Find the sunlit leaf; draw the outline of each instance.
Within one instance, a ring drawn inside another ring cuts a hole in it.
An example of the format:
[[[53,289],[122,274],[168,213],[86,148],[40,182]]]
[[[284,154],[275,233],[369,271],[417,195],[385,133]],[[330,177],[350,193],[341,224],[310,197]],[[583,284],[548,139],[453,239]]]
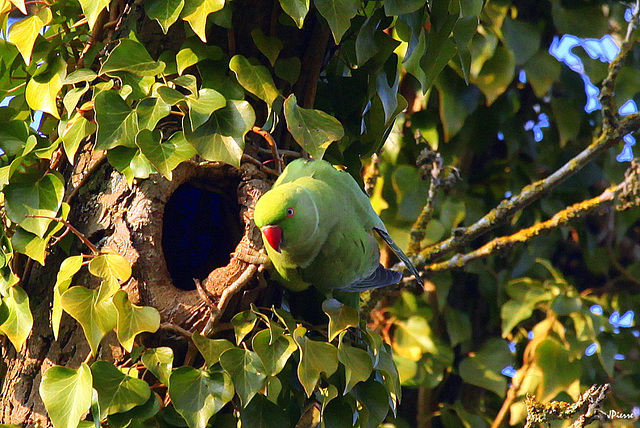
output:
[[[206,25],[208,14],[221,10],[225,4],[225,0],[185,0],[185,4],[180,15],[182,19],[188,22],[194,32],[203,42],[207,42],[206,33]]]
[[[276,98],[280,95],[275,85],[268,69],[264,66],[252,64],[248,59],[241,55],[236,55],[230,60],[229,67],[236,75],[238,82],[248,91],[267,103],[270,107]]]
[[[79,0],[80,4],[85,15],[88,21],[90,29],[93,29],[99,15],[102,10],[110,4],[109,0]]]
[[[158,122],[165,117],[170,114],[171,107],[160,98],[149,97],[140,101],[135,108],[138,119],[138,125],[139,129],[143,129],[154,130]]]
[[[185,366],[177,369],[171,374],[169,384],[169,393],[176,410],[187,422],[190,428],[205,428],[210,418],[232,399],[234,394],[233,384],[229,375],[223,372],[217,372],[211,373]]]
[[[284,101],[284,110],[287,123],[287,128],[299,145],[316,159],[322,159],[325,151],[332,142],[339,140],[344,136],[344,129],[338,120],[323,111],[314,109],[306,109],[298,106],[296,97],[292,94]]]
[[[128,352],[132,352],[133,342],[136,335],[143,332],[153,332],[157,331],[160,325],[160,314],[155,308],[148,306],[142,307],[134,305],[129,301],[127,293],[123,290],[119,290],[114,295],[112,299],[114,305],[117,311],[117,332],[118,340]]]
[[[293,336],[297,343],[301,353],[300,360],[297,371],[298,377],[308,397],[312,394],[322,373],[330,377],[338,368],[337,348],[329,343],[316,341],[310,339],[305,336],[306,332],[306,328],[300,326],[294,331]]]
[[[335,299],[327,299],[322,304],[322,310],[326,313],[329,318],[328,332],[329,334],[329,341],[333,341],[334,338],[338,336],[338,334],[350,327],[357,327],[359,324],[360,318],[357,310],[351,307],[341,303]]]
[[[111,363],[106,361],[97,361],[91,365],[91,371],[93,378],[93,387],[98,393],[98,399],[101,415],[102,416],[128,411],[137,406],[144,404],[151,397],[151,391],[148,384],[145,381],[126,375]]]
[[[117,314],[116,310],[112,302],[108,300],[104,301],[99,300],[98,290],[90,290],[84,287],[78,286],[72,286],[61,296],[61,302],[64,310],[80,323],[91,348],[93,354],[96,355],[98,347],[103,337],[116,326]]]
[[[479,386],[494,392],[501,397],[506,393],[507,382],[506,377],[500,373],[507,366],[513,364],[513,356],[508,347],[506,340],[490,338],[482,347],[478,352],[472,353],[460,363],[460,374],[465,382]]]
[[[51,320],[54,336],[57,341],[60,323],[63,309],[61,303],[61,297],[67,290],[71,284],[73,277],[81,268],[83,260],[83,256],[79,255],[66,258],[61,264],[57,276],[53,291],[53,299]]]
[[[95,99],[95,107],[96,120],[98,127],[97,131],[96,150],[107,150],[120,145],[128,147],[133,147],[135,142],[135,136],[138,130],[138,121],[136,111],[132,109],[128,105],[117,92],[113,90],[99,92]]]
[[[234,345],[229,341],[225,339],[211,339],[204,336],[197,332],[195,332],[192,337],[194,343],[204,358],[208,368],[219,362],[220,355],[226,350],[234,347]]]
[[[58,119],[60,118],[57,106],[57,98],[62,88],[62,81],[66,74],[66,69],[67,65],[61,58],[57,58],[53,63],[48,65],[45,71],[33,77],[27,84],[25,92],[25,96],[28,104],[33,110],[40,110],[50,114]]]
[[[209,118],[213,112],[222,108],[224,108],[227,102],[223,95],[213,89],[207,88],[201,88],[196,95],[190,95],[185,98],[189,107],[189,117],[192,131],[205,123]]]
[[[267,374],[258,355],[255,352],[234,347],[223,352],[220,356],[220,364],[231,377],[236,392],[240,398],[243,407],[246,407],[253,397],[264,385]]]
[[[72,165],[74,162],[75,155],[82,141],[88,136],[94,134],[97,128],[96,124],[88,120],[80,114],[75,113],[69,121],[61,121],[60,125],[65,127],[59,134],[62,140],[64,149],[68,159]]]
[[[350,21],[357,13],[359,2],[358,0],[314,0],[314,4],[320,13],[327,21],[332,32],[336,44],[339,44],[344,34],[350,26]]]
[[[144,3],[145,11],[148,17],[157,21],[166,35],[169,28],[178,19],[186,1],[182,0],[149,0]]]
[[[284,46],[281,40],[277,37],[273,37],[265,35],[259,27],[251,31],[251,36],[257,48],[268,58],[271,65],[273,66],[277,59],[279,54]]]
[[[136,137],[136,143],[140,150],[156,169],[168,179],[172,180],[172,172],[180,163],[189,159],[196,154],[196,149],[185,140],[183,132],[176,132],[168,139],[164,141],[160,141],[161,136],[148,130],[141,130]]]
[[[106,254],[102,254],[92,259],[89,265],[89,270],[92,274],[101,278],[108,279],[112,277],[117,279],[123,282],[128,280],[130,277],[132,272],[130,263],[121,255],[113,253],[108,253]]]
[[[16,45],[26,64],[29,65],[32,52],[36,39],[40,32],[52,19],[52,14],[49,8],[43,6],[36,14],[32,15],[13,23],[9,31],[8,40],[12,43]],[[24,15],[28,14],[25,10]]]
[[[292,337],[288,335],[280,335],[277,339],[272,340],[271,330],[267,329],[257,332],[252,341],[253,349],[260,359],[268,375],[275,375],[282,371],[289,358],[297,348],[296,344]]]
[[[347,394],[357,383],[366,381],[370,376],[373,369],[373,365],[370,355],[364,350],[348,345],[342,341],[341,341],[338,347],[338,351],[337,355],[339,360],[345,367],[345,378],[346,382],[344,394]]]
[[[111,52],[102,66],[98,74],[105,74],[112,75],[116,72],[123,71],[131,73],[137,76],[153,76],[162,72],[165,66],[164,63],[153,60],[144,46],[135,40],[122,38],[119,43]]]
[[[148,370],[156,376],[156,378],[166,385],[169,385],[169,378],[171,374],[174,357],[172,348],[166,347],[154,348],[146,349],[141,357],[141,361]]]
[[[49,367],[43,375],[39,388],[40,395],[53,425],[57,428],[76,428],[82,418],[90,408],[92,396],[92,380],[91,371],[88,365],[83,362],[77,370],[66,367],[58,366]]]
[[[208,45],[204,43],[197,37],[191,37],[186,39],[176,57],[176,61],[178,69],[178,74],[182,75],[185,69],[198,63],[206,59],[215,60],[220,60],[223,56],[223,51],[219,46],[213,45]]]
[[[33,318],[29,304],[29,297],[21,287],[15,285],[8,289],[8,295],[4,297],[3,301],[8,311],[8,315],[6,319],[0,327],[0,331],[6,335],[13,345],[16,351],[20,352],[23,345],[30,333],[33,325]]]
[[[309,10],[310,6],[310,0],[280,0],[280,4],[284,12],[292,18],[296,24],[298,28],[302,28],[306,16]]]
[[[570,351],[563,346],[560,342],[553,338],[547,337],[536,346],[534,360],[537,366],[541,368],[544,375],[537,394],[537,399],[544,403],[551,400],[559,393],[566,390],[576,379],[580,379],[582,372],[582,364],[580,360],[573,358]]]

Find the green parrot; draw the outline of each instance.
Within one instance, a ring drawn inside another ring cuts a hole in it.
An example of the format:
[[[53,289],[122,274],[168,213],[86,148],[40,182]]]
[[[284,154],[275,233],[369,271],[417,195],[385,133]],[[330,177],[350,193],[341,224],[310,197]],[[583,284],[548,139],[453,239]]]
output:
[[[368,198],[348,172],[338,170],[326,161],[298,159],[288,165],[269,191],[258,200],[254,213],[255,224],[260,228],[267,253],[281,282],[291,291],[303,291],[311,285],[322,291],[340,291],[357,292],[398,283],[402,277],[401,272],[385,269],[379,262],[379,247],[373,232],[379,234],[422,284],[418,272],[403,252],[391,239],[382,221],[373,209]]]

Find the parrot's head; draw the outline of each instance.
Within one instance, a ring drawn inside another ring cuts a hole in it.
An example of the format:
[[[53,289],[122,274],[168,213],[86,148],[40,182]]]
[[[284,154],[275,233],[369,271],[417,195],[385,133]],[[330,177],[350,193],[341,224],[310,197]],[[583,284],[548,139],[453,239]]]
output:
[[[319,217],[318,210],[310,190],[301,185],[294,183],[285,183],[265,193],[258,201],[255,207],[254,214],[255,223],[261,230],[265,244],[270,246],[274,250],[278,252],[285,250],[289,251],[305,245],[318,229]]]

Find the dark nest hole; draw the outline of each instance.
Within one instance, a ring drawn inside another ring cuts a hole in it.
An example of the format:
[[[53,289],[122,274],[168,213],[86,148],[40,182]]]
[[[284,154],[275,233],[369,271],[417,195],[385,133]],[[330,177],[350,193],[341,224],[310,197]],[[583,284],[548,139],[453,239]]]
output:
[[[243,230],[240,219],[240,207],[237,201],[237,180],[220,183],[207,182],[204,177],[186,182],[174,191],[165,207],[163,221],[162,245],[166,264],[174,286],[183,290],[195,290],[194,278],[203,281],[214,269],[228,265],[230,256],[242,238]]]

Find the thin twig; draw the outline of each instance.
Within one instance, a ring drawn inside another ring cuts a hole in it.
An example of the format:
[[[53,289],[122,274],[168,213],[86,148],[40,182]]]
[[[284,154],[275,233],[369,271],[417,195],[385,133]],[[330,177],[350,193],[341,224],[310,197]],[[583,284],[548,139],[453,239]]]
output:
[[[478,249],[466,254],[457,254],[445,261],[429,265],[424,267],[424,271],[433,272],[447,270],[464,266],[472,261],[484,258],[503,250],[508,249],[519,243],[523,243],[543,233],[551,231],[589,213],[605,204],[613,203],[616,196],[624,187],[625,181],[619,184],[606,189],[603,193],[596,197],[573,205],[555,214],[551,219],[522,230],[510,236],[500,237],[496,238]]]
[[[270,147],[273,158],[276,164],[276,170],[279,175],[282,171],[283,163],[280,155],[278,152],[278,148],[275,141],[271,135],[268,131],[264,130],[257,126],[254,126],[251,131],[261,136],[266,140]]]
[[[33,218],[41,218],[48,219],[62,223],[68,229],[73,233],[91,250],[93,254],[97,255],[101,253],[96,246],[87,238],[79,231],[65,219],[61,217],[56,217],[41,215],[27,215],[24,217]]]
[[[442,159],[439,153],[435,153],[435,158],[431,163],[430,176],[431,174],[430,184],[426,203],[417,219],[413,225],[410,234],[410,241],[408,249],[408,254],[410,257],[419,253],[422,249],[421,241],[425,238],[427,225],[433,216],[433,211],[436,193],[441,182],[440,177],[442,170]]]
[[[245,153],[241,156],[243,161],[247,161],[257,166],[263,171],[267,173],[276,176],[277,178],[280,174],[275,170],[265,166],[260,161]]]

